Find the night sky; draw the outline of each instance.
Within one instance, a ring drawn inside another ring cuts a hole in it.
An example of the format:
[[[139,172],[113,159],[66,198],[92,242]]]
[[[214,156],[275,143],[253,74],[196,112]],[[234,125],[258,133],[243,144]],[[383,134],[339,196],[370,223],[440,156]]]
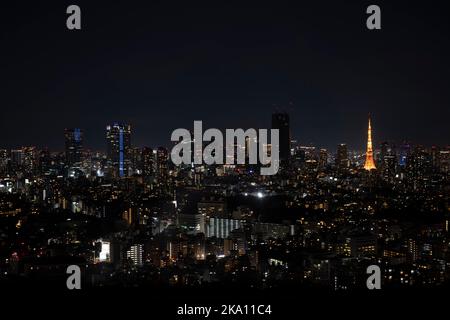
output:
[[[6,4],[0,4],[0,109],[0,149],[27,145],[47,146],[54,150],[63,150],[65,127],[81,127],[85,133],[85,146],[95,149],[105,149],[105,126],[113,121],[129,123],[133,126],[132,143],[137,146],[169,145],[171,132],[178,127],[191,128],[194,120],[204,120],[204,127],[233,128],[270,128],[271,113],[277,110],[290,112],[293,136],[303,144],[313,144],[334,149],[338,143],[347,143],[352,150],[364,148],[368,112],[372,114],[375,146],[385,140],[399,142],[406,138],[415,143],[447,145],[450,141],[450,81],[449,10],[444,1],[425,2],[399,1],[305,1],[280,2],[226,1],[84,1],[73,0]],[[66,7],[71,4],[80,5],[82,12],[82,31],[71,31],[66,28]],[[370,31],[366,28],[366,7],[377,3],[382,9],[382,30]]]

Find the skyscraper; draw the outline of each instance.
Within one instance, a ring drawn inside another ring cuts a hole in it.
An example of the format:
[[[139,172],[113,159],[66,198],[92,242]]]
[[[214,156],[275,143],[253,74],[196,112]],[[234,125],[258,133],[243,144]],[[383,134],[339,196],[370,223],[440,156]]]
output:
[[[320,149],[319,154],[319,167],[322,169],[326,167],[328,162],[328,153],[326,149]]]
[[[38,167],[38,151],[36,147],[23,147],[22,149],[24,157],[23,161],[23,165],[24,171],[28,174],[34,174],[36,171]]]
[[[161,185],[167,183],[168,175],[168,168],[169,154],[167,149],[163,147],[159,147],[157,150],[157,169],[158,181]]]
[[[12,149],[11,152],[11,162],[13,166],[15,169],[19,168],[23,165],[25,156],[23,150],[21,149]]]
[[[39,170],[41,174],[46,174],[44,173],[48,172],[51,167],[51,157],[50,152],[48,148],[45,148],[39,152],[39,162],[38,160],[39,166]]]
[[[383,142],[380,148],[380,152],[378,160],[378,168],[380,169],[382,178],[387,181],[394,179],[396,173],[397,165],[397,159],[395,149],[392,145],[391,147],[388,142]]]
[[[129,173],[132,174],[142,174],[143,168],[142,153],[142,149],[137,147],[133,147],[131,148],[130,149],[130,156],[132,172]]]
[[[22,171],[28,174],[34,173],[37,168],[38,159],[38,155],[36,147],[23,147],[20,149],[15,149],[11,150],[11,164],[13,169]]]
[[[106,139],[107,137],[107,161],[109,170],[111,176],[115,178],[120,177],[127,177],[129,173],[129,169],[131,164],[130,153],[130,146],[131,126],[122,124],[115,123],[112,125],[108,125],[107,128]]]
[[[371,120],[369,116],[368,127],[367,147],[366,154],[366,158],[365,162],[364,169],[369,171],[376,168],[373,155],[372,140]]]
[[[155,173],[156,159],[156,155],[153,150],[152,148],[146,147],[145,147],[142,152],[143,172],[143,176],[146,178],[154,177]]]
[[[336,165],[340,170],[348,168],[349,166],[348,149],[346,144],[339,144],[337,148],[336,161]]]
[[[289,115],[286,113],[274,113],[272,116],[272,129],[279,129],[279,157],[281,161],[285,161],[289,160],[290,156],[290,147],[291,141],[290,128],[290,124]]]
[[[446,173],[450,172],[450,148],[449,146],[445,149],[447,150],[442,150],[440,151],[439,160],[439,167],[440,171]]]
[[[431,149],[430,153],[431,157],[431,161],[432,163],[433,169],[439,169],[440,161],[440,148],[436,146],[432,146]]]
[[[8,155],[8,151],[5,149],[0,149],[0,175],[6,174],[8,170],[8,164],[9,160]]]
[[[65,147],[66,165],[73,166],[81,162],[82,155],[83,141],[83,131],[78,128],[72,128],[70,129],[65,129],[64,136],[65,134]]]
[[[139,267],[143,265],[143,245],[141,244],[135,244],[130,247],[126,254],[128,260],[129,259],[134,263],[132,264]]]

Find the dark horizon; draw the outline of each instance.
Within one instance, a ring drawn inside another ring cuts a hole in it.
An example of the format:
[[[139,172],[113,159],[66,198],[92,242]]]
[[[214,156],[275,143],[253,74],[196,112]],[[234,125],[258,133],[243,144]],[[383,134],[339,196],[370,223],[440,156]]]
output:
[[[133,129],[132,144],[138,146],[170,146],[170,133],[177,128],[191,128],[194,120],[203,120],[205,128],[270,128],[270,116],[276,110],[290,113],[292,136],[303,145],[313,144],[333,151],[339,143],[345,143],[353,150],[364,150],[366,141],[367,115],[372,114],[374,145],[377,149],[382,141],[407,141],[418,144],[447,146],[450,129],[448,125],[450,98],[449,92],[450,48],[446,32],[449,28],[446,2],[440,2],[424,8],[421,3],[401,1],[394,3],[377,1],[382,10],[382,30],[370,31],[365,28],[367,1],[327,2],[265,5],[261,3],[205,2],[175,6],[158,3],[139,4],[77,1],[82,11],[82,31],[68,31],[65,26],[65,9],[72,2],[64,1],[60,3],[2,4],[3,13],[0,35],[4,46],[1,56],[2,116],[0,122],[0,149],[32,145],[63,151],[65,127],[77,127],[84,130],[85,147],[95,150],[105,150],[105,126],[115,121],[131,124]]]

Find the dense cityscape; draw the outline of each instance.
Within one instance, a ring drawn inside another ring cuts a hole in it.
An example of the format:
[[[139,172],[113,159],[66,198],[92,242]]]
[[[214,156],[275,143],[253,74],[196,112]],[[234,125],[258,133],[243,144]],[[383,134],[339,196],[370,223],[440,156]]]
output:
[[[291,287],[324,289],[336,291],[366,288],[366,267],[375,264],[381,268],[383,289],[441,287],[450,284],[450,146],[419,146],[408,142],[381,142],[376,140],[376,124],[369,121],[368,132],[355,132],[367,146],[366,150],[358,151],[340,143],[334,151],[300,143],[291,136],[292,129],[289,114],[278,111],[272,115],[271,127],[280,133],[280,171],[274,176],[260,176],[258,165],[174,165],[170,159],[170,147],[138,147],[133,145],[133,130],[130,124],[112,123],[106,127],[105,151],[92,151],[85,148],[84,131],[78,128],[67,129],[57,137],[66,148],[60,152],[32,146],[0,150],[0,285],[44,283],[65,289],[66,266],[75,264],[81,266],[83,288],[116,287],[200,288],[231,287],[262,289]]]

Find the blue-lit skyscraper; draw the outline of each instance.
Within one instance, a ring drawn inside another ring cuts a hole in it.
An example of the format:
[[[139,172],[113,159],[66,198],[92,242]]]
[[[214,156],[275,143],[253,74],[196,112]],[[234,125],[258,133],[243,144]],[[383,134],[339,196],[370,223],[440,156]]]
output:
[[[107,140],[107,159],[108,163],[109,171],[112,177],[126,177],[128,176],[131,163],[130,159],[130,146],[131,126],[117,123],[112,124],[114,125],[107,125],[107,132],[106,136]]]

